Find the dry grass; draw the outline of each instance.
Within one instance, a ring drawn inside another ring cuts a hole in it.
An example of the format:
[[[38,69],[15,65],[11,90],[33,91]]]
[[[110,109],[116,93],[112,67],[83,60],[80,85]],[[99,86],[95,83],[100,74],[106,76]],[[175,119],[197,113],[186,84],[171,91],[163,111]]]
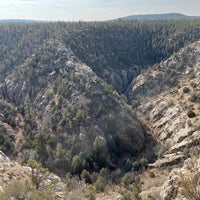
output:
[[[183,173],[180,176],[179,181],[179,185],[180,189],[179,190],[182,195],[187,199],[194,200],[200,200],[200,158],[195,158],[195,157],[191,159],[190,165],[188,165],[188,169]]]

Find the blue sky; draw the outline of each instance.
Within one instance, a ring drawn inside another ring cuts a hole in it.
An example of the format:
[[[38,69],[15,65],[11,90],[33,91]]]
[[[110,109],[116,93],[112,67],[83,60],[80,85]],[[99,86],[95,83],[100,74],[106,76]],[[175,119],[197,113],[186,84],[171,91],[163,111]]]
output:
[[[24,19],[47,20],[59,21],[58,20],[70,21],[85,20],[83,21],[107,20],[130,15],[135,14],[157,14],[162,13],[177,12],[182,13],[188,15],[196,15],[200,16],[200,0],[0,0],[0,19]]]

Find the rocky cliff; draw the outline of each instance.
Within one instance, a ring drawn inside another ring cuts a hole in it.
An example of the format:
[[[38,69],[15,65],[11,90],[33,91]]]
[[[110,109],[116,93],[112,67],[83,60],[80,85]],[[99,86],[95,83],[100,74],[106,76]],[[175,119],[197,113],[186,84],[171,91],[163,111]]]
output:
[[[157,64],[136,78],[132,83],[132,89],[129,93],[139,101],[139,107],[137,109],[138,115],[143,122],[149,129],[153,137],[157,139],[158,143],[158,157],[157,161],[149,166],[158,170],[160,169],[173,169],[171,174],[166,173],[165,177],[169,177],[168,183],[164,183],[163,187],[161,188],[162,192],[156,197],[160,199],[183,199],[179,196],[178,189],[178,184],[174,177],[177,171],[182,171],[189,156],[198,163],[199,156],[200,134],[200,63],[200,41],[198,41],[184,48],[159,64]]]

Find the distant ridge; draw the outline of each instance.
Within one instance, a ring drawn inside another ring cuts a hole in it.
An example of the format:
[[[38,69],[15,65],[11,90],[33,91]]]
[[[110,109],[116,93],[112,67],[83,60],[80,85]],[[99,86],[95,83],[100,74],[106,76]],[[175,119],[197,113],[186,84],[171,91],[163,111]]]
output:
[[[30,20],[16,19],[2,19],[1,21],[0,19],[0,23],[44,23],[49,21],[35,20]]]
[[[179,13],[166,13],[164,14],[154,14],[138,15],[133,15],[121,18],[118,19],[123,20],[167,20],[174,19],[178,20],[189,19],[200,18],[200,16],[189,16]]]

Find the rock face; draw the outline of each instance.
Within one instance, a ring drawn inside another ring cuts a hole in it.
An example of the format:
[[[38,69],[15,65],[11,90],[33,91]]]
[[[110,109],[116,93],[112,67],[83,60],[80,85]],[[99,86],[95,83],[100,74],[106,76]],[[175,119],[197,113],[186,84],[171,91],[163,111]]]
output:
[[[174,170],[169,174],[168,181],[163,186],[162,191],[166,194],[163,194],[161,199],[183,199],[177,195],[179,195],[177,187],[177,183],[175,180],[174,173],[182,170],[181,166],[188,157],[192,157],[194,149],[199,149],[200,133],[199,127],[200,115],[200,72],[200,40],[172,55],[169,59],[168,59],[153,67],[137,77],[137,79],[132,82],[132,92],[130,92],[132,99],[137,97],[140,101],[140,105],[138,108],[138,115],[140,118],[149,129],[153,137],[157,139],[159,148],[157,161],[149,166],[159,169],[160,168],[168,168],[173,166]],[[190,115],[191,111],[194,115]]]
[[[186,148],[189,148],[194,145],[198,144],[199,138],[199,131],[193,126],[188,122],[190,120],[187,115],[186,111],[178,104],[178,101],[174,102],[172,100],[168,100],[164,94],[162,98],[156,99],[152,102],[148,102],[145,106],[140,107],[140,110],[144,116],[148,118],[148,124],[151,124],[152,135],[153,134],[155,138],[157,138],[161,145],[160,153],[161,155],[175,153],[182,151]]]
[[[0,152],[0,184],[1,188],[2,188],[8,184],[12,179],[16,179],[20,180],[22,178],[26,177],[26,174],[22,168],[18,163],[14,162],[7,157],[1,150]]]
[[[164,62],[152,69],[150,73],[152,77],[149,79],[143,74],[142,83],[139,76],[139,83],[136,83],[133,87],[133,93],[138,91],[139,93],[141,86],[145,92],[150,96],[141,101],[141,106],[139,107],[139,111],[142,117],[147,121],[150,126],[152,133],[158,140],[161,144],[162,147],[161,152],[162,155],[166,153],[175,153],[181,151],[186,148],[191,148],[191,146],[198,145],[199,137],[199,116],[200,112],[199,107],[199,100],[198,100],[200,93],[200,85],[196,83],[200,82],[200,76],[199,72],[200,68],[200,41],[193,44],[174,55]],[[176,85],[164,81],[158,84],[159,77],[165,77],[170,75],[167,79],[172,78],[176,81]],[[193,110],[195,114],[194,118],[188,115],[188,110]],[[170,71],[174,76],[167,74]],[[159,86],[154,89],[155,83]],[[181,67],[181,71],[177,70]],[[184,91],[188,88],[188,92]]]

